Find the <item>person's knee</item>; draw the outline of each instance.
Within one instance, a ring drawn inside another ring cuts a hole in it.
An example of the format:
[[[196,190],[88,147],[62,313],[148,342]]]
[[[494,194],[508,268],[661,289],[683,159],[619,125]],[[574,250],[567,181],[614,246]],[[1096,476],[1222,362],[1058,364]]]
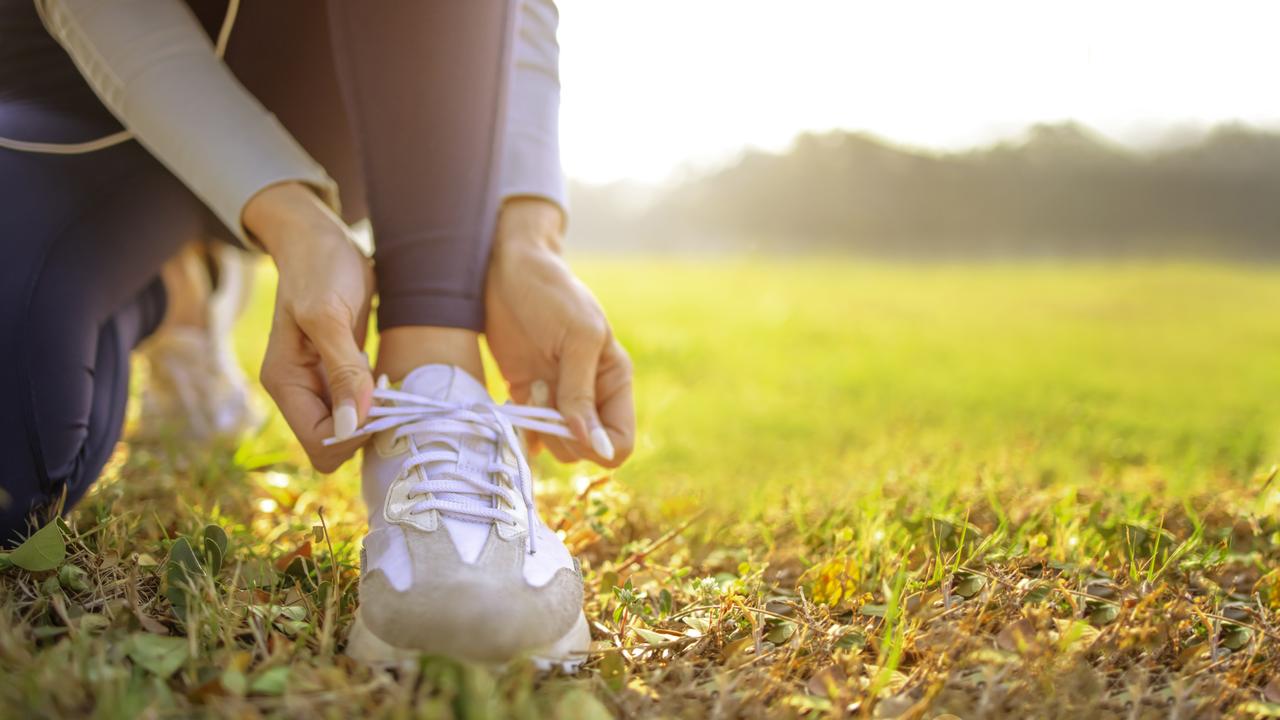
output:
[[[25,328],[28,324],[8,317],[0,334],[0,343],[11,349],[0,362],[0,384],[8,401],[0,407],[0,547],[9,546],[25,537],[33,526],[48,520],[76,472],[86,424],[70,387],[83,380],[81,372],[66,372],[67,363],[54,361],[46,347],[36,348]],[[30,318],[37,322],[58,322],[55,318],[39,315]]]
[[[98,322],[102,309],[89,307],[88,282],[72,273],[50,272],[48,266],[28,298],[19,305],[25,312],[6,323],[9,333],[0,333],[0,340],[13,349],[3,371],[16,399],[0,412],[3,437],[14,438],[9,448],[0,449],[6,497],[0,505],[0,544],[25,535],[32,522],[40,524],[73,505],[95,481],[116,443],[127,397],[128,350],[120,345],[117,313]]]
[[[92,411],[100,329],[90,318],[91,311],[84,307],[82,297],[73,286],[57,282],[57,278],[44,278],[43,287],[31,301],[25,322],[23,343],[16,347],[24,359],[21,381],[25,388],[27,421],[34,446],[41,456],[39,463],[51,480],[66,480],[74,471],[74,466],[87,436]]]

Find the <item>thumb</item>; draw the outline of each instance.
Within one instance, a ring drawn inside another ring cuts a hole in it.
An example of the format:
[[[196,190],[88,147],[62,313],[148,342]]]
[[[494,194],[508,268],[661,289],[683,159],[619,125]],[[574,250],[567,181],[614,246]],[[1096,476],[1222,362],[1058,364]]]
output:
[[[600,348],[584,342],[570,343],[561,358],[557,386],[557,409],[563,414],[570,429],[580,442],[589,447],[601,458],[609,462],[614,456],[614,448],[597,415],[595,399],[595,387]]]
[[[331,402],[335,437],[342,438],[352,434],[367,415],[371,404],[374,383],[367,356],[356,343],[354,331],[344,322],[331,316],[317,322],[299,324],[319,353],[325,371]]]

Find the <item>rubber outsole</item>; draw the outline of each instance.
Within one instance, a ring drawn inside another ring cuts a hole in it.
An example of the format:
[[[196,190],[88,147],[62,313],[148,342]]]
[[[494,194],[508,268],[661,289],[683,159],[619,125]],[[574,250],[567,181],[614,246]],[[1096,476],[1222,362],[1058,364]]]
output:
[[[368,629],[357,609],[355,620],[349,634],[345,653],[357,661],[369,666],[394,668],[417,662],[424,651],[403,648],[391,645]],[[574,674],[586,660],[590,645],[590,632],[584,614],[580,614],[577,622],[564,636],[549,646],[532,652],[527,656],[541,673],[557,670],[567,674]],[[505,668],[505,663],[481,663],[497,669]]]

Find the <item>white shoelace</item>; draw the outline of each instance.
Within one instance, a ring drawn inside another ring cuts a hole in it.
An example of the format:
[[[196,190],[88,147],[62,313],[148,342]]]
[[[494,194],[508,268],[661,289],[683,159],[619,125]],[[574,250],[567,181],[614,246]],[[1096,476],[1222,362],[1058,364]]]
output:
[[[401,469],[401,476],[417,473],[419,480],[409,488],[410,497],[427,495],[409,507],[410,514],[433,510],[465,521],[515,524],[510,514],[499,507],[499,503],[486,504],[480,499],[492,497],[514,508],[512,489],[520,493],[527,510],[528,543],[530,555],[536,552],[535,540],[537,519],[534,503],[532,474],[516,433],[516,428],[573,439],[560,413],[551,409],[510,404],[498,405],[490,401],[466,403],[439,400],[397,390],[379,388],[374,391],[375,404],[365,425],[349,436],[324,440],[329,445],[394,429],[393,441],[404,437],[411,450]],[[493,444],[494,451],[483,471],[484,477],[436,467],[428,475],[428,466],[439,463],[457,463],[462,451],[462,439],[475,436]],[[440,498],[445,494],[458,494],[477,497],[477,502],[462,502]],[[504,445],[516,459],[515,473],[501,458]],[[414,436],[424,436],[423,446],[438,445],[443,447],[422,450]]]

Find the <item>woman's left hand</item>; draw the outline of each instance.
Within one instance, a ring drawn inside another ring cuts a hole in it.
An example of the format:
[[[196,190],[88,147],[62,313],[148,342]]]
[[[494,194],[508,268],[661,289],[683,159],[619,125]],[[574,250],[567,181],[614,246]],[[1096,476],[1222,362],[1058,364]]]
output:
[[[508,199],[501,212],[486,283],[486,334],[488,343],[517,403],[529,403],[539,381],[545,383],[554,406],[563,414],[577,442],[543,435],[543,443],[561,462],[588,459],[607,467],[617,467],[631,454],[636,439],[631,360],[613,334],[601,306],[587,287],[574,276],[559,252],[563,220],[559,207],[537,198]]]

